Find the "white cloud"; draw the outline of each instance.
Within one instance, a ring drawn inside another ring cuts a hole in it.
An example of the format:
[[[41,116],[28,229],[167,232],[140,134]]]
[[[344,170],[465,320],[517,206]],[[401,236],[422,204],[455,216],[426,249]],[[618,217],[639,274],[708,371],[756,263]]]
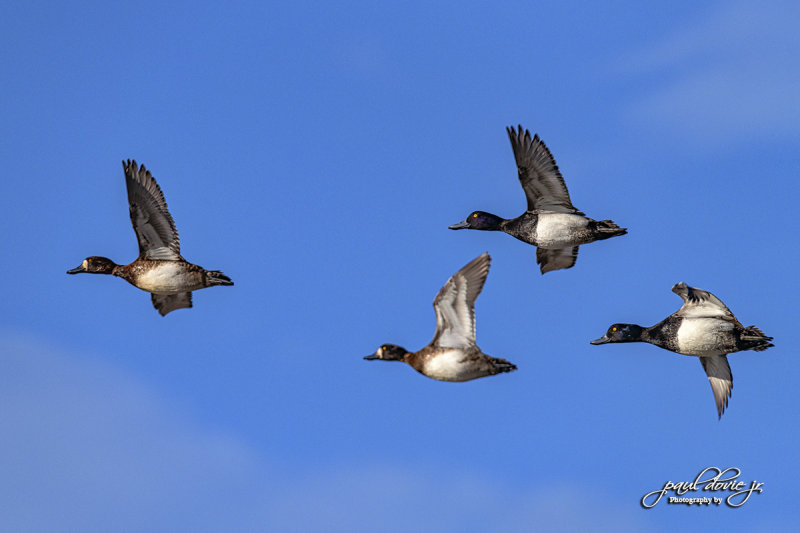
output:
[[[601,492],[582,483],[517,490],[469,473],[431,472],[419,467],[393,465],[391,456],[385,464],[329,464],[310,472],[299,457],[275,458],[264,456],[242,439],[202,426],[150,387],[94,357],[70,355],[0,332],[0,470],[4,479],[0,486],[0,531],[282,531],[345,530],[349,531],[476,530],[528,531],[532,529],[585,530],[644,530],[637,502],[608,501]]]
[[[743,138],[748,135],[768,133],[796,133],[800,127],[800,57],[796,54],[800,41],[795,22],[800,18],[800,4],[793,2],[733,2],[719,4],[719,10],[654,44],[647,49],[626,58],[624,68],[627,80],[645,87],[645,96],[631,102],[629,117],[651,126],[675,129],[696,139],[705,138],[726,141],[733,137]]]
[[[562,531],[649,531],[637,502],[620,503],[607,500],[603,492],[582,482],[555,486],[545,485],[533,490],[517,490],[466,474],[444,476],[437,472],[424,473],[417,469],[376,466],[372,468],[363,465],[349,470],[340,469],[318,474],[312,479],[302,479],[288,486],[284,495],[273,502],[282,515],[282,524],[293,524],[287,531],[412,531]]]
[[[115,369],[90,358],[71,357],[5,337],[0,342],[0,426],[4,429],[0,446],[0,469],[3,473],[0,496],[4,508],[0,515],[0,531],[58,530],[86,531],[157,530],[166,523],[187,531],[218,530],[207,523],[209,517],[235,524],[242,498],[255,489],[253,472],[264,469],[257,456],[240,441],[195,426],[153,391]]]

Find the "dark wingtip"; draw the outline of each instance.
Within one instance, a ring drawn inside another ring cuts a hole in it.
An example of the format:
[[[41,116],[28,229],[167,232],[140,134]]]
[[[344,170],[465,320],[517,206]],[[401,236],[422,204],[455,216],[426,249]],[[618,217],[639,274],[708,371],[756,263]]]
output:
[[[130,172],[136,172],[144,174],[144,173],[148,172],[144,164],[139,165],[134,158],[122,161],[123,168],[126,174]]]
[[[514,139],[525,134],[529,134],[529,132],[520,125],[522,124],[518,124],[516,128],[513,126],[507,126],[506,129],[507,132],[512,141],[516,141]]]

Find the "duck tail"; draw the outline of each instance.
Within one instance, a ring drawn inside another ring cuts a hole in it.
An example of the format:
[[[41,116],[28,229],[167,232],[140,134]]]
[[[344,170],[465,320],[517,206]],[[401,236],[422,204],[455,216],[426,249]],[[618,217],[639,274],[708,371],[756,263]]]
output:
[[[233,281],[227,276],[220,271],[206,271],[207,280],[210,286],[222,285],[226,286],[230,286],[234,285]]]
[[[494,374],[503,373],[509,372],[517,370],[517,366],[510,362],[504,359],[500,358],[492,358],[491,361]]]
[[[594,221],[595,227],[595,231],[598,236],[598,240],[600,240],[617,236],[624,235],[627,233],[627,228],[621,228],[611,220],[602,220],[600,221]]]
[[[773,337],[766,336],[760,329],[755,326],[749,326],[744,329],[740,338],[745,347],[742,349],[751,349],[755,351],[762,351],[774,346],[770,341],[772,341]]]

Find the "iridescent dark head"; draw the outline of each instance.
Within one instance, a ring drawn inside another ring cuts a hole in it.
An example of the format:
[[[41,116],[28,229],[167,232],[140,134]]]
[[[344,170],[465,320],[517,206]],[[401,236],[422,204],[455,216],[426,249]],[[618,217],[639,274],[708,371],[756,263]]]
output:
[[[503,219],[495,215],[481,211],[475,211],[468,216],[465,220],[456,224],[449,226],[449,228],[454,230],[461,229],[494,230],[499,230]]]
[[[596,340],[590,341],[591,344],[596,345],[608,343],[637,342],[642,340],[641,337],[643,328],[634,324],[613,324],[608,330],[604,336]]]
[[[389,344],[384,344],[373,354],[364,357],[365,360],[374,360],[397,361],[403,361],[405,355],[409,352],[400,346]]]
[[[99,256],[92,256],[86,258],[81,264],[81,265],[73,269],[67,271],[68,274],[86,273],[107,274],[112,274],[115,266],[117,266],[114,262],[107,258]]]

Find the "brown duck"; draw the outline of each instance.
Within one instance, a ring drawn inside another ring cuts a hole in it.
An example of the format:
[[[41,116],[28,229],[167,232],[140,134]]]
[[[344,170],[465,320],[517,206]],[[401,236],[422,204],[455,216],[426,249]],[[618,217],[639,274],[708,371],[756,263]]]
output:
[[[509,361],[484,354],[476,344],[474,304],[483,287],[488,274],[491,259],[488,253],[484,253],[469,263],[451,277],[438,293],[433,303],[437,319],[437,328],[433,339],[430,344],[416,352],[409,352],[400,346],[389,344],[382,345],[375,353],[364,358],[368,360],[403,361],[425,376],[442,381],[460,382],[516,370],[516,366]]]
[[[210,271],[186,261],[180,254],[180,245],[178,233],[162,192],[156,181],[144,165],[138,166],[134,160],[123,161],[131,220],[139,245],[139,257],[129,265],[118,265],[108,258],[97,256],[88,257],[77,267],[67,271],[68,274],[87,273],[114,275],[151,294],[152,303],[162,316],[177,309],[192,307],[192,291],[217,285],[233,285],[232,280],[220,271]]]

